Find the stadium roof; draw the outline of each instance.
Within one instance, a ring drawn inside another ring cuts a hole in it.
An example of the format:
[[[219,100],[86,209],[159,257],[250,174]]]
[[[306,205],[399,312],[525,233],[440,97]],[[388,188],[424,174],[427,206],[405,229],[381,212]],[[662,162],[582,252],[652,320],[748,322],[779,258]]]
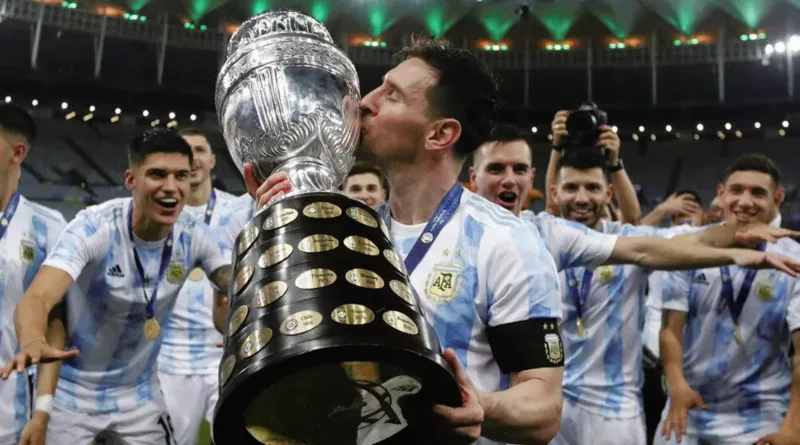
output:
[[[623,39],[636,32],[648,31],[656,22],[686,37],[696,32],[712,16],[722,16],[724,21],[738,24],[739,32],[756,31],[772,19],[784,31],[787,12],[796,16],[799,0],[322,0],[65,0],[79,8],[104,9],[109,14],[133,14],[151,17],[166,13],[179,20],[213,29],[228,30],[248,17],[275,8],[292,8],[308,13],[330,26],[334,22],[346,22],[346,29],[368,33],[375,39],[397,26],[440,37],[446,36],[455,28],[465,26],[474,37],[477,26],[486,37],[498,42],[512,31],[545,34],[557,42],[565,39],[579,21],[589,19],[605,26],[607,34]],[[49,3],[61,3],[63,0],[39,0]]]

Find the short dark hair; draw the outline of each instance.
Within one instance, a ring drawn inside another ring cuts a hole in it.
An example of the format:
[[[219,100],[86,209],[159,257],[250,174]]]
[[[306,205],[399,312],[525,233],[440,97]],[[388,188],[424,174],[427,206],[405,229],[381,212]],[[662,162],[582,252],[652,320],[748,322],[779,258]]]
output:
[[[187,156],[191,165],[193,161],[193,154],[190,146],[176,130],[165,128],[152,128],[147,130],[133,139],[128,146],[128,159],[130,167],[134,167],[140,164],[149,155],[155,153],[175,153]]]
[[[781,175],[780,170],[776,164],[768,156],[761,154],[745,154],[736,159],[727,169],[723,178],[723,183],[726,182],[733,173],[741,171],[754,171],[764,173],[770,176],[777,187],[781,184]]]
[[[178,131],[178,134],[183,137],[184,136],[201,136],[207,139],[208,139],[207,134],[201,130],[195,127],[187,127],[189,128],[184,128]]]
[[[362,174],[373,174],[378,177],[379,181],[383,184],[385,180],[385,176],[383,172],[379,167],[374,164],[367,162],[357,162],[351,169],[347,176],[348,179],[351,176]]]
[[[0,104],[0,127],[7,132],[24,137],[29,145],[33,144],[37,136],[37,126],[32,116],[23,108],[15,104]]]
[[[688,195],[690,195],[692,200],[702,207],[703,203],[701,198],[699,194],[695,191],[690,189],[679,189],[681,190],[677,190],[673,193],[677,196]]]
[[[507,124],[499,124],[494,126],[488,139],[488,140],[483,143],[507,143],[519,140],[524,141],[528,147],[531,158],[533,161],[533,149],[534,141],[532,132],[524,128],[515,125]],[[475,166],[475,161],[477,157],[476,155],[473,159],[473,166]]]
[[[604,150],[600,147],[592,147],[590,148],[579,148],[570,150],[566,150],[557,163],[557,171],[559,174],[564,167],[568,167],[580,170],[588,170],[598,168],[604,171],[604,177],[606,177],[606,172],[605,168],[607,164],[606,156]]]
[[[498,93],[497,83],[490,69],[473,54],[466,50],[454,47],[448,42],[425,38],[413,40],[411,44],[396,54],[395,59],[397,64],[412,58],[420,58],[439,75],[436,84],[429,91],[428,98],[432,109],[437,115],[458,120],[462,128],[461,136],[454,146],[454,153],[460,157],[466,157],[489,138],[492,127],[492,121],[497,110]]]

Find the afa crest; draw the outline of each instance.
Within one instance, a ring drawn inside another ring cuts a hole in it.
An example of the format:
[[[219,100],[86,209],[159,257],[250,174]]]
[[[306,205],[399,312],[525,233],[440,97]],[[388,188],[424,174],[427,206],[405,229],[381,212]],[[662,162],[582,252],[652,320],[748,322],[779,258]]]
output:
[[[607,282],[611,281],[615,275],[613,266],[601,266],[596,271],[602,281]]]
[[[557,364],[561,363],[564,357],[563,354],[563,350],[561,340],[558,334],[554,333],[550,333],[544,335],[544,341],[545,353],[548,360],[553,364]]]
[[[756,290],[756,294],[759,300],[763,302],[768,302],[774,299],[775,295],[774,294],[773,286],[768,283],[758,283]]]
[[[184,279],[185,273],[185,269],[183,263],[178,262],[174,262],[169,265],[167,273],[167,281],[172,284],[177,284],[181,283]]]
[[[32,263],[35,258],[35,246],[33,242],[28,240],[23,240],[20,245],[20,258],[23,262],[28,263]]]
[[[461,288],[463,279],[462,274],[464,268],[461,264],[447,262],[443,262],[435,265],[432,272],[428,276],[425,287],[425,293],[431,301],[437,304],[448,303],[456,298]]]

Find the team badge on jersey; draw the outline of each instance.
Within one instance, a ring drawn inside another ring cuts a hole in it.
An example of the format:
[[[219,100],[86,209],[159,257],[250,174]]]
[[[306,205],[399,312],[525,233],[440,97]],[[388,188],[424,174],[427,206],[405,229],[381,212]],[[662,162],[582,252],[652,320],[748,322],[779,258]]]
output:
[[[560,337],[555,333],[549,333],[544,336],[544,340],[545,352],[548,360],[553,364],[559,364],[563,359],[563,350]]]
[[[614,271],[613,267],[609,266],[602,266],[597,269],[597,272],[599,276],[604,282],[608,282],[612,280],[614,277]]]
[[[774,299],[774,294],[773,285],[766,283],[759,283],[756,290],[756,294],[759,300],[763,302],[768,302]]]
[[[33,242],[29,240],[23,240],[20,245],[20,257],[23,262],[30,263],[34,262],[35,256],[35,246]]]
[[[428,276],[425,287],[428,298],[433,302],[437,304],[448,303],[454,299],[460,290],[463,279],[461,275],[463,271],[463,266],[457,263],[443,262],[435,265],[432,272]]]
[[[178,262],[174,262],[169,265],[167,273],[167,278],[168,282],[174,284],[178,284],[182,282],[184,278],[185,273],[185,269],[183,263]]]

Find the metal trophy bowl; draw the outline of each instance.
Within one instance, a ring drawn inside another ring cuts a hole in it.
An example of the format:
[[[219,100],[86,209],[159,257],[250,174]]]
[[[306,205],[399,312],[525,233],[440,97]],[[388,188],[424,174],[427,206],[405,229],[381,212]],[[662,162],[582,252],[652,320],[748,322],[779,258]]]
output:
[[[352,166],[360,132],[359,81],[354,67],[320,22],[297,12],[281,11],[255,16],[243,24],[230,39],[228,57],[218,78],[215,99],[226,143],[241,172],[246,163],[254,164],[259,181],[278,171],[288,172],[294,190],[258,212],[239,235],[234,248],[234,281],[229,289],[230,307],[224,356],[219,369],[220,396],[212,426],[216,444],[373,445],[409,434],[403,406],[430,409],[434,403],[461,405],[460,392],[453,373],[445,361],[435,332],[422,316],[420,302],[409,281],[403,261],[393,247],[386,225],[371,208],[336,191]]]

